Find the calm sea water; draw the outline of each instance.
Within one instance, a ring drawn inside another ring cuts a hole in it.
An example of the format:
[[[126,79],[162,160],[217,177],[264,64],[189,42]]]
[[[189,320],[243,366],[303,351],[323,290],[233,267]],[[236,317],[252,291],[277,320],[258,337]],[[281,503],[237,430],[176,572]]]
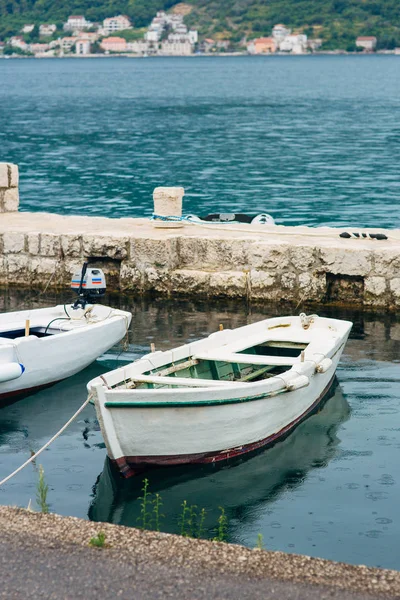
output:
[[[316,57],[213,57],[136,59],[0,60],[0,160],[18,163],[21,170],[21,210],[45,210],[53,212],[117,216],[144,216],[152,213],[152,190],[159,185],[184,185],[186,192],[184,212],[199,214],[222,211],[271,212],[279,223],[399,227],[400,216],[398,159],[400,148],[400,56],[320,56]]]
[[[354,326],[337,372],[337,385],[321,410],[307,419],[292,434],[272,448],[224,466],[178,467],[149,471],[150,492],[160,493],[163,501],[163,531],[180,532],[179,518],[183,501],[206,509],[205,536],[213,537],[221,506],[228,517],[228,540],[254,547],[261,532],[266,548],[317,556],[343,561],[400,569],[399,541],[400,537],[400,486],[398,460],[400,445],[400,319],[394,315],[381,317],[335,310],[331,316],[353,319]],[[238,304],[216,304],[162,301],[138,301],[116,296],[108,301],[134,312],[128,354],[120,354],[121,348],[116,348],[80,374],[43,391],[0,409],[0,479],[24,462],[31,452],[39,449],[68,419],[86,398],[86,381],[120,364],[123,358],[132,360],[149,351],[149,344],[154,341],[157,349],[164,349],[207,335],[223,323],[225,327],[234,327],[273,315],[270,308],[254,309]],[[94,409],[91,405],[37,461],[44,466],[46,480],[49,486],[48,501],[53,512],[132,526],[140,524],[140,500],[143,476],[123,481],[110,468]],[[39,464],[29,466],[0,490],[0,503],[26,507],[31,499],[34,507]],[[0,293],[0,310],[11,310],[17,305],[33,306],[22,293],[18,296]],[[40,298],[43,304],[51,304],[57,299],[51,295]]]

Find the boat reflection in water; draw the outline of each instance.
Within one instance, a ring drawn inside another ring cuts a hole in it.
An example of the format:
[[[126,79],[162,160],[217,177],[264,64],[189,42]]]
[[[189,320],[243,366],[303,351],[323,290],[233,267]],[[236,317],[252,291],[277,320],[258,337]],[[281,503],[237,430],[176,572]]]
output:
[[[198,511],[204,508],[207,512],[204,537],[213,537],[220,512],[219,507],[223,507],[230,523],[234,520],[240,523],[251,520],[253,514],[257,515],[264,505],[274,500],[287,489],[299,486],[312,469],[325,466],[335,455],[340,440],[337,436],[338,427],[349,418],[350,409],[336,379],[321,409],[304,421],[284,440],[247,458],[235,459],[225,466],[206,465],[160,468],[149,470],[139,476],[126,480],[121,477],[107,457],[103,470],[94,488],[94,498],[89,510],[89,519],[134,527],[140,525],[141,498],[144,477],[149,480],[149,492],[160,493],[163,503],[161,511],[164,515],[161,526],[162,531],[178,533],[180,516],[182,512],[182,503],[185,499],[188,505],[196,505]]]

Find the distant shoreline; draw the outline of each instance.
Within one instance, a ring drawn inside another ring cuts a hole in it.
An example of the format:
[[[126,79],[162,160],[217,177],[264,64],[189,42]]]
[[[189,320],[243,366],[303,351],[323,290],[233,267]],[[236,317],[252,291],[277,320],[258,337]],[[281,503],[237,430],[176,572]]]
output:
[[[289,53],[281,53],[279,52],[267,54],[250,54],[246,52],[219,52],[203,54],[177,55],[151,55],[147,56],[127,53],[103,54],[90,54],[82,55],[70,54],[62,56],[25,56],[21,55],[1,56],[0,54],[0,59],[8,60],[11,59],[52,59],[93,59],[97,58],[101,59],[120,58],[139,59],[170,58],[198,58],[221,57],[250,57],[255,58],[294,57],[298,58],[305,57],[328,56],[377,56],[400,56],[400,54],[394,51],[386,50],[385,51],[369,52],[328,51],[321,51],[310,53],[295,54]]]

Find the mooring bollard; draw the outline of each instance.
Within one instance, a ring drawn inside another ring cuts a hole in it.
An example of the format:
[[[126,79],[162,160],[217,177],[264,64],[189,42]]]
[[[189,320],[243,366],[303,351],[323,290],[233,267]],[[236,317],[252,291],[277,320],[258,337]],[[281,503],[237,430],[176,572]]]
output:
[[[183,226],[183,222],[179,220],[182,216],[182,200],[184,193],[184,187],[158,187],[154,189],[153,196],[154,204],[153,225],[157,228],[174,228]],[[176,220],[168,220],[168,217],[176,218]]]
[[[0,163],[0,213],[9,212],[14,212],[18,211],[19,203],[18,180],[18,166],[10,163]]]

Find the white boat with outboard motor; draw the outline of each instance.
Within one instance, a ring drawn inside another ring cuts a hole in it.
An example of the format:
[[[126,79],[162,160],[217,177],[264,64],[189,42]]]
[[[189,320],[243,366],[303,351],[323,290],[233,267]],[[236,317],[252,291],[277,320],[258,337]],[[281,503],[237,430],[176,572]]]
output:
[[[190,343],[168,351],[153,352],[130,364],[89,381],[88,388],[93,396],[97,414],[109,457],[126,477],[148,466],[193,463],[209,463],[225,460],[271,444],[286,435],[319,405],[334,379],[335,371],[352,326],[352,322],[303,315],[272,318],[232,330],[226,329],[213,333],[205,339]]]
[[[4,313],[0,315],[0,401],[47,386],[75,374],[85,368],[124,337],[130,325],[132,315],[128,312],[93,303],[95,299],[104,295],[106,288],[105,277],[102,269],[88,268],[88,263],[84,263],[82,271],[74,274],[71,285],[72,289],[79,294],[74,304]]]

